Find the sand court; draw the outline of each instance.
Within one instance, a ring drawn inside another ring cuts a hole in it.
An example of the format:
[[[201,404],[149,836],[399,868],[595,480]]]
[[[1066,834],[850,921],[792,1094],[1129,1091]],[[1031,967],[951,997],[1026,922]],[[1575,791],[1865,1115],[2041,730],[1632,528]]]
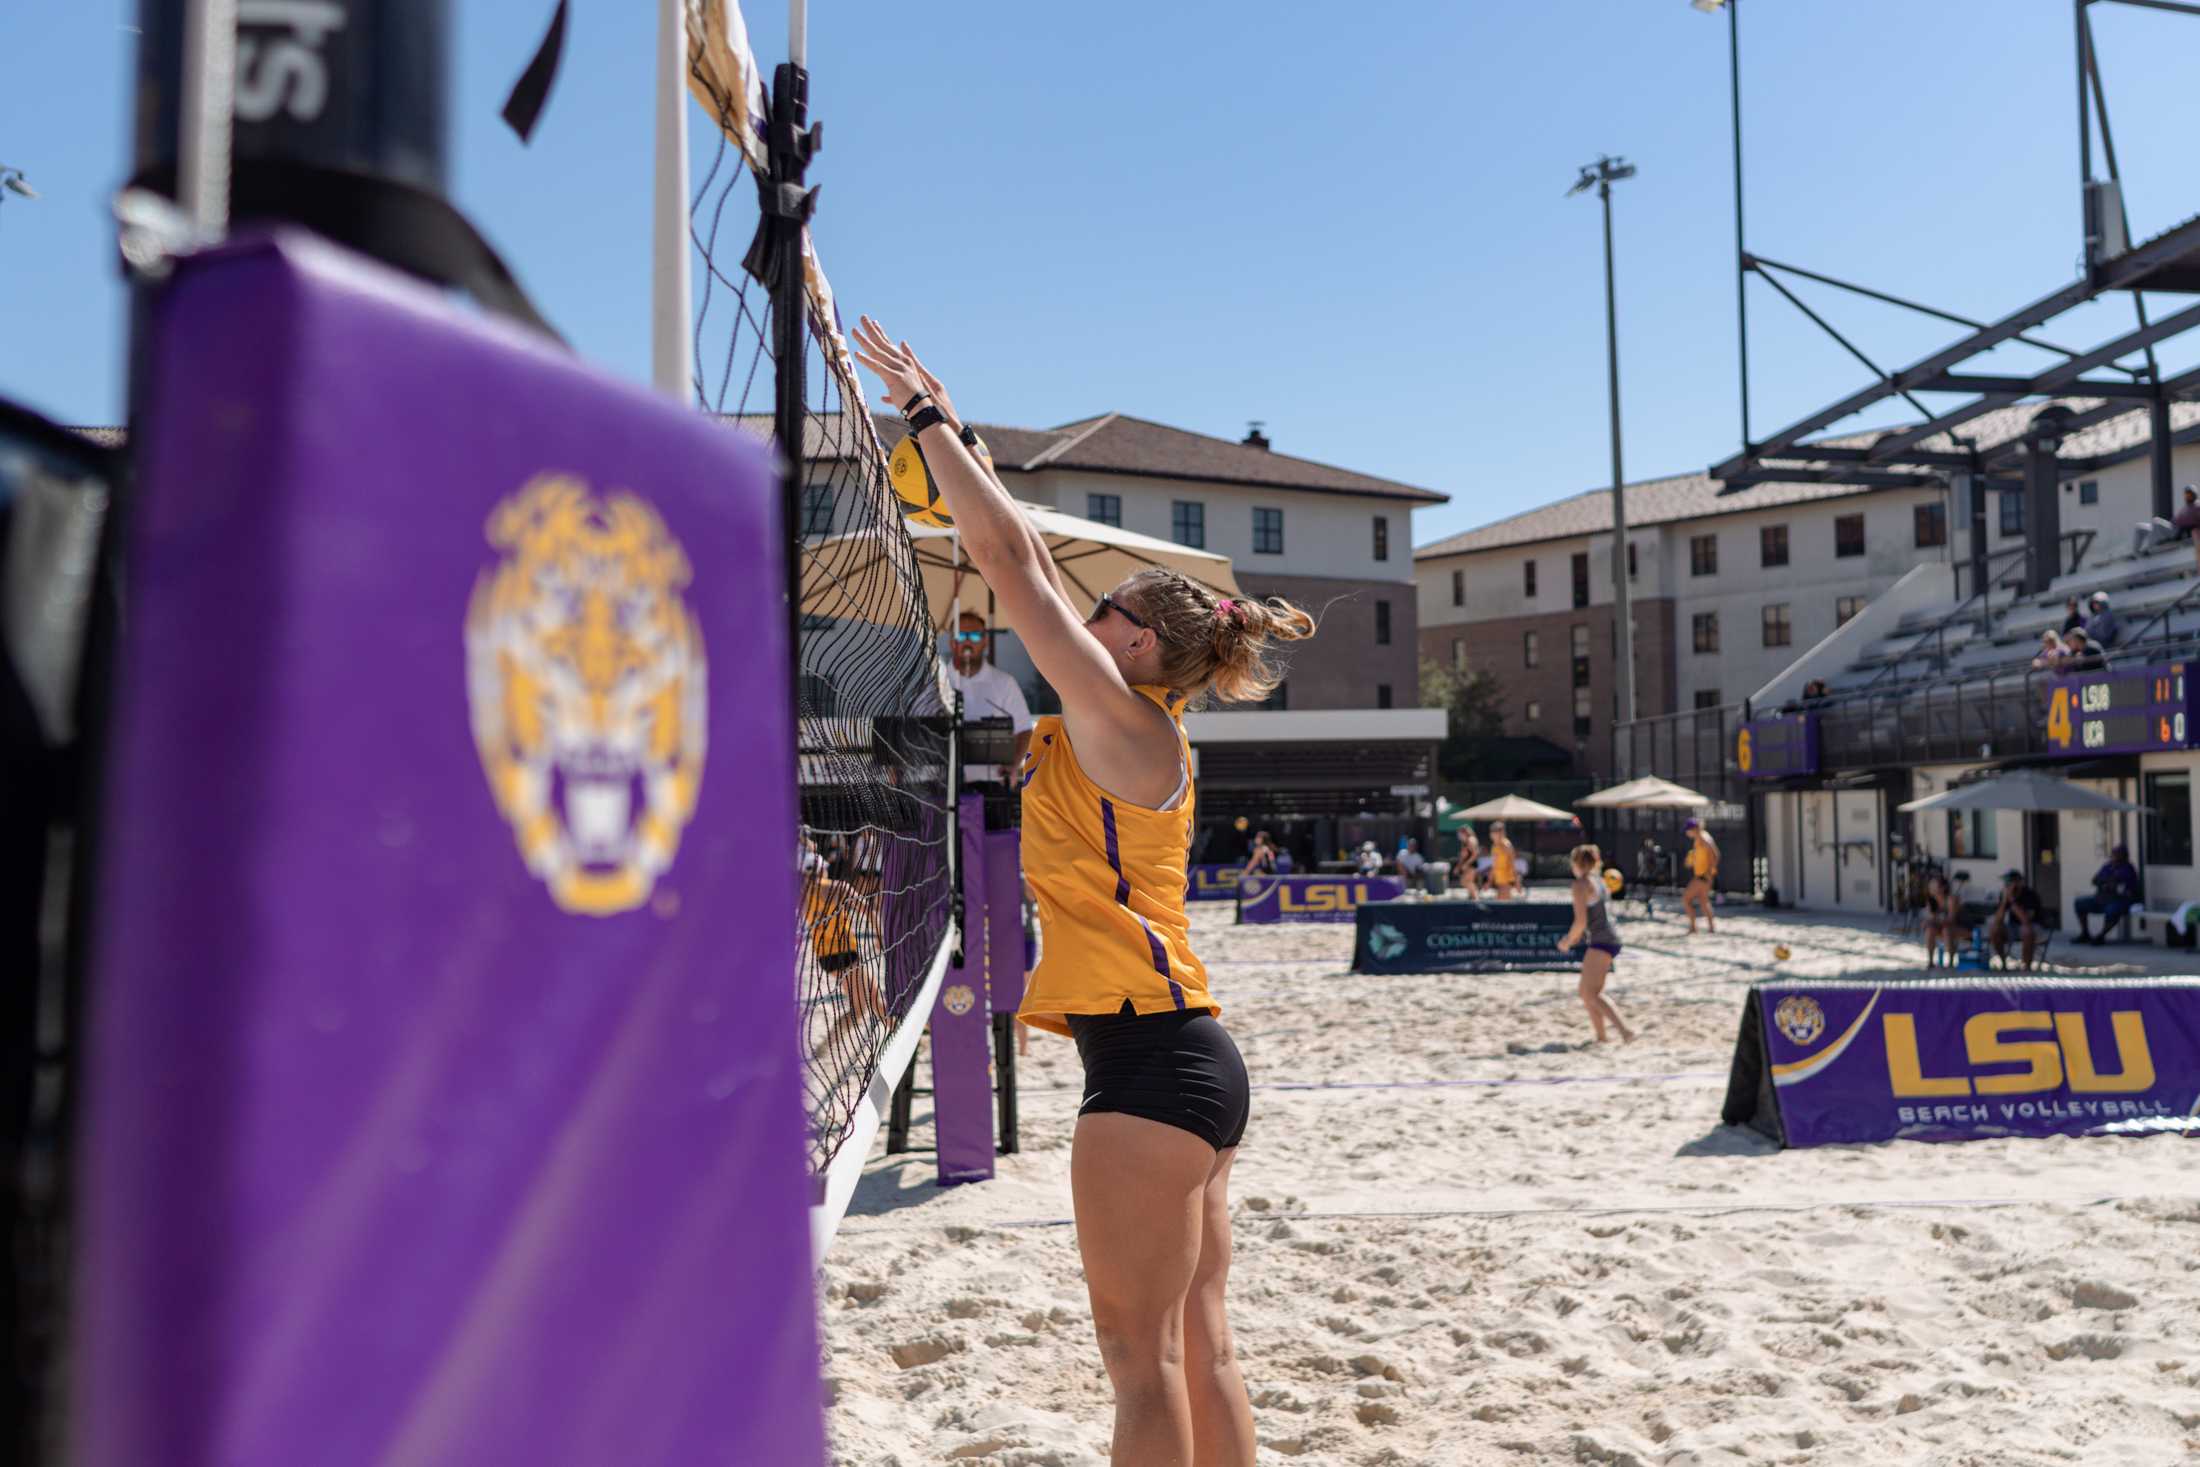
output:
[[[1568,972],[1371,978],[1349,973],[1350,927],[1235,927],[1226,908],[1194,908],[1196,935],[1255,1083],[1252,1124],[1235,1171],[1233,1317],[1267,1464],[1638,1463],[2168,1464],[2200,1456],[2200,1169],[2182,1137],[2017,1139],[1782,1152],[1717,1120],[1744,990],[1771,971],[1775,940],[1794,950],[1777,972],[1805,976],[1915,972],[1920,948],[1866,923],[1736,914],[1692,939],[1678,917],[1622,918],[1627,947],[1609,993],[1641,1039],[1596,1047]],[[1093,1343],[1069,1215],[1068,1156],[1080,1069],[1069,1043],[1036,1037],[1022,1072],[1023,1148],[990,1184],[939,1191],[929,1155],[874,1157],[821,1278],[836,1460],[868,1467],[944,1462],[1083,1467],[1105,1462],[1111,1396]],[[2085,957],[2172,972],[2180,955],[2132,946]]]

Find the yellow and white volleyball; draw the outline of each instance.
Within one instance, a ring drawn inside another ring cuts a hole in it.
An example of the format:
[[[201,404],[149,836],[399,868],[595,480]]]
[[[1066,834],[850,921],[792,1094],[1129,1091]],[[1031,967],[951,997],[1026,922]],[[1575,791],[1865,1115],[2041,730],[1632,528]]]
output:
[[[1245,816],[1241,815],[1236,817],[1233,823],[1235,829],[1239,832],[1245,831],[1249,825],[1249,819]]]
[[[1610,895],[1617,895],[1622,891],[1624,884],[1624,878],[1621,872],[1615,868],[1608,867],[1603,870],[1602,878]]]
[[[923,454],[913,436],[904,438],[891,453],[889,465],[891,485],[906,518],[918,525],[939,528],[952,527],[952,518],[933,480]],[[990,452],[980,437],[970,451],[983,463],[990,463]]]
[[[1791,957],[1791,950],[1786,945],[1776,945],[1772,950],[1772,955],[1775,961],[1784,961]]]

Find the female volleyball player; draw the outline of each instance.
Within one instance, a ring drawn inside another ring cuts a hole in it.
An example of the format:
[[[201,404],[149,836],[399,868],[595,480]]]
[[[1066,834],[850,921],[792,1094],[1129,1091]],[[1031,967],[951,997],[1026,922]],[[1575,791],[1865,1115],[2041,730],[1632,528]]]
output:
[[[1689,922],[1689,934],[1695,933],[1698,906],[1708,931],[1716,933],[1712,907],[1713,882],[1719,867],[1719,849],[1700,820],[1691,819],[1684,823],[1684,831],[1693,842],[1685,860],[1690,876],[1682,895],[1682,905]]]
[[[1491,883],[1496,897],[1501,900],[1525,896],[1525,885],[1520,879],[1517,851],[1510,839],[1504,821],[1492,821],[1490,828],[1490,847],[1492,862]]]
[[[1606,1021],[1616,1026],[1623,1042],[1631,1042],[1633,1035],[1612,1006],[1602,995],[1608,974],[1622,947],[1608,908],[1609,889],[1603,877],[1601,851],[1595,844],[1582,844],[1571,851],[1573,924],[1556,945],[1565,952],[1585,942],[1577,991],[1591,1019],[1597,1043],[1607,1042]]]
[[[1230,1251],[1227,1181],[1250,1107],[1246,1073],[1189,943],[1184,895],[1194,801],[1181,715],[1195,699],[1259,700],[1277,681],[1265,657],[1271,642],[1311,635],[1313,618],[1283,602],[1220,597],[1172,571],[1144,570],[1102,597],[1088,613],[1072,605],[1037,530],[967,450],[945,392],[911,352],[865,317],[856,336],[856,356],[885,382],[888,401],[904,413],[975,564],[1065,710],[1038,722],[1023,778],[1023,861],[1041,913],[1045,947],[1018,1014],[1024,1024],[1074,1037],[1085,1067],[1084,1098],[1073,1135],[1072,1188],[1078,1239],[1102,1357],[1116,1392],[1114,1467],[1251,1467],[1256,1449],[1250,1403],[1233,1351],[1224,1298]]]

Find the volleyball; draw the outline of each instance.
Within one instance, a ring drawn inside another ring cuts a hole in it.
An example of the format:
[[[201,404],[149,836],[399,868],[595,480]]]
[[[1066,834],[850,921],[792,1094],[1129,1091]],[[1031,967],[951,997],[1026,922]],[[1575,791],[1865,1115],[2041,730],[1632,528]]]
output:
[[[1776,945],[1772,950],[1772,954],[1775,961],[1783,961],[1788,959],[1791,955],[1790,949],[1784,945]]]
[[[1619,869],[1606,867],[1601,875],[1610,895],[1617,895],[1622,891],[1624,884],[1624,879]]]
[[[940,528],[952,527],[953,521],[929,472],[928,465],[914,437],[905,437],[894,449],[889,462],[890,482],[906,518],[917,525]],[[983,463],[990,463],[990,453],[981,437],[972,446],[972,454]]]
[[[1243,833],[1248,827],[1249,821],[1246,816],[1241,815],[1236,817],[1233,823],[1236,830]]]

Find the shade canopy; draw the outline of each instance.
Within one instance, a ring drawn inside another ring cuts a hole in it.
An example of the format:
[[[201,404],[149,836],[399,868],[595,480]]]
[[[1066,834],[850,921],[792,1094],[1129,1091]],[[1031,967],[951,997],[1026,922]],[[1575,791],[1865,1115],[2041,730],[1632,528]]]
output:
[[[1473,806],[1449,812],[1444,818],[1453,823],[1447,828],[1456,828],[1457,824],[1476,819],[1532,822],[1543,821],[1571,823],[1576,819],[1571,813],[1515,795],[1508,795]]]
[[[803,558],[803,611],[808,615],[861,621],[886,619],[897,613],[906,596],[897,583],[909,573],[911,551],[922,579],[934,631],[945,631],[959,597],[963,610],[987,611],[988,592],[952,530],[909,524],[907,543],[891,527],[850,532],[807,544]],[[1085,608],[1135,572],[1156,567],[1174,570],[1222,595],[1240,595],[1229,558],[1020,501],[1019,505],[1039,531],[1068,590]],[[996,629],[1014,630],[1012,619],[996,606],[989,618]]]
[[[2147,808],[2074,784],[2058,776],[2028,768],[1958,785],[1936,794],[1902,804],[1897,808],[1907,812],[1934,810],[2009,810],[2038,812],[2064,810],[2144,813]]]
[[[1656,776],[1645,776],[1587,795],[1574,803],[1581,806],[1609,809],[1692,809],[1705,807],[1713,803],[1709,796]]]

